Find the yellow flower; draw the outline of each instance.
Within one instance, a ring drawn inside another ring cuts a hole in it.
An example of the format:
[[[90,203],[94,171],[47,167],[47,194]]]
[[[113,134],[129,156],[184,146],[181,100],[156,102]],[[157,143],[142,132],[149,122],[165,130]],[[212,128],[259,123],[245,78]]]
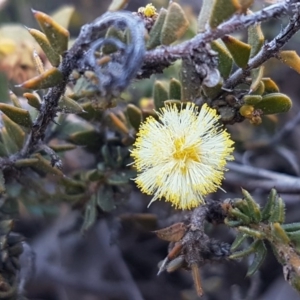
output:
[[[228,160],[232,160],[233,142],[225,129],[224,131],[218,121],[219,117],[214,109],[209,108],[205,103],[199,112],[194,103],[187,103],[185,108],[178,109],[176,105],[163,107],[157,114],[160,122],[151,117],[147,118],[145,122],[141,124],[131,155],[138,172],[137,176],[134,180],[143,193],[154,196],[149,205],[154,201],[163,198],[179,209],[190,209],[198,206],[204,202],[204,196],[219,189],[224,176],[225,166]]]
[[[149,18],[153,17],[157,15],[156,10],[156,9],[152,4],[152,3],[148,4],[147,3],[146,7],[140,7],[138,10],[139,13],[143,13],[146,17],[151,17]]]

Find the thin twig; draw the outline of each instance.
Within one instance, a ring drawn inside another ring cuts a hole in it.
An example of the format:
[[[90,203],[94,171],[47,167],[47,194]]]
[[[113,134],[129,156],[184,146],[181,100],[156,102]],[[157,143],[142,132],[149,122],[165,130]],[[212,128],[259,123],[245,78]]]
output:
[[[226,176],[226,182],[241,186],[249,189],[253,189],[260,188],[268,191],[273,188],[276,188],[278,192],[291,193],[300,193],[300,178],[279,173],[246,165],[241,165],[231,162],[227,164],[227,168],[234,172],[229,172]],[[244,178],[239,175],[240,174],[246,175]],[[260,177],[262,179],[256,179]]]
[[[297,7],[297,11],[290,20],[287,26],[283,29],[281,33],[277,36],[270,42],[265,44],[256,56],[249,60],[248,66],[244,69],[239,69],[231,75],[224,85],[224,89],[229,89],[234,87],[241,82],[249,75],[251,70],[256,68],[260,66],[265,62],[271,58],[277,56],[279,51],[293,36],[293,35],[299,31],[300,27],[299,7]]]
[[[149,75],[148,67],[154,67],[154,72],[156,71],[155,66],[159,67],[161,65],[165,67],[169,65],[176,60],[182,58],[189,57],[192,51],[203,46],[205,44],[222,37],[227,34],[229,34],[238,30],[247,28],[252,25],[281,16],[287,13],[294,1],[284,1],[286,2],[277,3],[250,15],[245,16],[243,15],[236,15],[231,18],[214,29],[210,29],[197,35],[191,39],[178,45],[166,47],[160,47],[150,51],[146,52],[143,69],[147,71],[146,74]],[[143,73],[139,76],[143,77]]]
[[[295,129],[295,128],[300,122],[300,112],[298,112],[296,116],[285,124],[273,137],[269,143],[269,146],[273,146],[278,144],[282,139],[287,137],[287,135],[291,133],[291,131]]]

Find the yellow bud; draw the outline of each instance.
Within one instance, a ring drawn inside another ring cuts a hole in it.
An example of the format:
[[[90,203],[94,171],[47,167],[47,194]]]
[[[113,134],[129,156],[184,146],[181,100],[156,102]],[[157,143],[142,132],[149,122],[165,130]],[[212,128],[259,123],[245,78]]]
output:
[[[252,116],[254,109],[255,108],[251,105],[243,105],[240,109],[240,114],[246,118],[248,118]]]

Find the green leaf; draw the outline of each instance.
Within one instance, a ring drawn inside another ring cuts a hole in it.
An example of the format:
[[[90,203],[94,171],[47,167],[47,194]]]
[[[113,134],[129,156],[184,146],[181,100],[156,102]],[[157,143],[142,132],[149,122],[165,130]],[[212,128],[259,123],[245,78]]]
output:
[[[39,161],[39,159],[37,158],[27,158],[25,159],[20,159],[18,160],[14,163],[15,167],[19,168],[20,167],[34,167]]]
[[[248,29],[248,43],[251,47],[250,57],[253,57],[259,52],[262,47],[264,43],[264,36],[262,32],[260,24],[255,24],[257,25],[250,26]]]
[[[261,109],[264,115],[281,113],[289,111],[292,106],[292,102],[290,98],[287,95],[279,93],[272,93],[270,94],[264,95],[262,99],[259,103],[255,105],[255,109]]]
[[[277,200],[278,195],[276,190],[273,188],[270,192],[267,202],[264,207],[261,213],[262,213],[262,219],[263,221],[267,221],[272,214],[272,213],[274,209],[275,204]]]
[[[24,93],[23,95],[27,100],[29,105],[37,109],[38,110],[40,110],[41,104],[39,96],[37,94],[29,93]]]
[[[128,118],[129,121],[132,127],[137,131],[139,130],[139,127],[142,121],[142,113],[140,109],[136,106],[132,104],[128,104],[127,107],[126,111]]]
[[[76,146],[72,144],[66,143],[62,144],[52,145],[49,147],[52,149],[56,152],[62,152],[71,150],[76,149]]]
[[[59,169],[52,166],[51,163],[40,154],[38,153],[35,154],[31,156],[39,160],[33,164],[33,167],[37,170],[42,172],[46,174],[50,174],[61,177],[64,177],[64,174]]]
[[[259,205],[258,205],[249,192],[243,189],[242,188],[242,193],[244,196],[245,200],[246,200],[250,211],[250,215],[253,221],[256,222],[260,222],[261,220],[261,214]]]
[[[248,256],[255,252],[257,248],[257,245],[262,241],[258,240],[255,240],[249,247],[240,251],[235,252],[228,257],[231,259],[237,259],[242,258],[246,256]]]
[[[97,204],[103,211],[108,212],[109,212],[116,208],[114,200],[113,193],[112,189],[110,187],[102,186],[98,189],[97,194]]]
[[[169,45],[180,38],[181,38],[188,28],[189,27],[189,23],[187,18],[184,12],[179,4],[175,2],[170,2],[169,6],[168,7],[167,13],[164,24],[161,31],[160,40],[162,45]]]
[[[74,143],[75,145],[90,146],[96,146],[101,141],[101,137],[99,133],[97,131],[93,130],[84,130],[71,134],[69,137],[69,141]]]
[[[281,226],[287,233],[295,231],[299,231],[300,233],[300,222],[295,222],[297,223],[282,224]]]
[[[152,49],[160,45],[161,44],[160,35],[161,37],[162,28],[164,24],[167,14],[167,10],[163,8],[162,7],[149,34],[149,38],[147,42],[146,46],[148,50]]]
[[[181,100],[181,86],[182,88],[180,81],[174,78],[173,77],[170,81],[169,90],[169,99],[176,100]]]
[[[84,232],[88,230],[96,221],[97,217],[97,206],[96,208],[97,202],[96,195],[93,195],[89,201],[86,207],[84,215],[84,221],[82,227],[82,231]]]
[[[214,3],[211,3],[212,7],[210,18],[210,26],[215,29],[218,25],[227,20],[240,9],[240,5],[238,0],[212,0],[210,1]]]
[[[251,70],[251,74],[252,82],[250,87],[250,91],[253,92],[255,92],[259,87],[259,83],[260,85],[264,72],[264,66],[261,66],[261,67]],[[264,90],[262,91],[261,91],[257,94],[263,94]]]
[[[245,68],[247,65],[250,57],[251,47],[251,46],[229,35],[225,35],[222,39],[222,40],[226,46],[233,58],[238,67]]]
[[[257,104],[258,103],[262,100],[262,96],[260,95],[246,95],[242,98],[244,102],[244,103],[248,105],[252,105],[252,106]]]
[[[11,139],[17,146],[17,147],[19,151],[22,147],[24,142],[25,136],[25,134],[21,127],[14,122],[8,117],[4,114],[2,116],[2,120],[6,130]]]
[[[59,54],[63,54],[68,48],[69,34],[68,30],[63,27],[59,24],[52,18],[48,15],[42,12],[38,11],[32,10],[34,16],[50,43],[50,44],[55,51]]]
[[[221,80],[218,84],[213,87],[208,87],[204,85],[203,84],[202,89],[205,95],[206,96],[210,99],[212,100],[216,98],[220,93],[222,89],[223,84],[223,80]]]
[[[30,28],[28,28],[29,33],[31,34],[40,46],[49,60],[52,66],[57,67],[60,63],[60,56],[52,47],[50,43],[45,34],[38,30]]]
[[[79,116],[84,119],[90,121],[95,120],[99,121],[101,120],[103,115],[103,111],[95,109],[91,102],[86,102],[88,103],[81,104],[81,106],[84,111],[83,113],[80,113],[76,115]]]
[[[271,228],[272,238],[273,236],[276,240],[282,242],[280,243],[289,244],[290,242],[290,240],[286,232],[285,231],[278,222],[274,222],[276,223],[271,224]]]
[[[299,252],[300,248],[300,230],[295,231],[287,232],[286,233],[288,237],[294,245]],[[282,226],[283,228],[283,225]]]
[[[11,101],[15,107],[22,108],[19,98],[18,98],[11,90],[9,94],[10,98]]]
[[[285,204],[282,198],[280,197],[276,197],[275,199],[275,203],[274,205],[270,216],[269,219],[270,222],[277,222],[281,224],[285,221]]]
[[[29,113],[27,110],[15,107],[7,104],[1,103],[0,104],[0,110],[8,116],[11,120],[20,125],[26,127],[31,127],[32,125],[32,121]]]
[[[63,75],[57,68],[53,67],[52,68],[37,76],[26,81],[18,86],[19,87],[23,88],[36,90],[39,89],[44,89],[52,87],[57,85],[62,82],[63,78]]]
[[[155,81],[154,86],[153,95],[155,107],[156,110],[163,107],[164,105],[164,101],[168,100],[169,98],[168,92],[161,81]]]
[[[213,41],[211,44],[212,49],[218,53],[218,59],[219,57],[218,65],[218,69],[223,79],[227,79],[231,72],[233,64],[233,60],[231,55],[227,49],[218,41]]]
[[[182,86],[182,100],[183,102],[190,101],[194,101],[194,99],[199,98],[201,95],[201,81],[197,72],[195,68],[194,63],[186,59],[182,59],[182,66],[180,71],[180,75]]]
[[[64,113],[71,113],[76,114],[83,113],[84,111],[82,107],[76,102],[72,99],[66,96],[62,96],[58,103],[58,106],[60,110]]]
[[[10,155],[15,153],[19,150],[17,145],[12,139],[8,133],[5,127],[3,127],[0,131],[1,132],[1,136],[4,146],[6,150],[7,155]]]
[[[265,238],[265,234],[264,233],[254,229],[248,228],[250,227],[243,226],[239,226],[238,229],[239,231],[248,235],[254,238],[255,239],[263,239]]]
[[[207,24],[210,18],[211,12],[213,8],[212,2],[215,0],[203,0],[199,16],[198,17],[198,32],[204,32],[206,29]]]
[[[241,223],[245,225],[250,223],[250,218],[246,215],[244,214],[239,210],[235,208],[229,211],[230,216],[235,218],[243,222]]]
[[[260,240],[259,242],[258,240],[255,246],[255,255],[253,260],[251,264],[248,269],[246,276],[252,276],[261,266],[265,259],[267,254],[267,250],[263,241]]]
[[[239,232],[236,237],[234,241],[231,246],[231,251],[234,251],[245,241],[248,236],[247,234],[241,233]]]
[[[106,180],[107,184],[112,185],[123,185],[128,183],[131,178],[135,175],[135,172],[129,173],[121,172],[117,172],[119,173],[113,173],[110,175],[106,177]]]

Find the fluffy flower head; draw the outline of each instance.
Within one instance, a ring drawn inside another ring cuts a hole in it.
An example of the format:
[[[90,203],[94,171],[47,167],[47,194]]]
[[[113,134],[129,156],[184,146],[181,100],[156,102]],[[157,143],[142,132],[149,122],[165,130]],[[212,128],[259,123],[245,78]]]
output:
[[[225,166],[228,160],[232,160],[233,142],[225,129],[224,131],[218,121],[219,117],[215,110],[204,104],[199,113],[197,107],[192,103],[188,103],[179,110],[176,105],[163,107],[158,114],[159,122],[152,117],[148,117],[145,122],[141,124],[131,155],[138,172],[135,182],[142,192],[154,196],[150,203],[163,198],[179,209],[190,209],[198,206],[204,202],[204,196],[217,190],[220,186],[224,176]]]

